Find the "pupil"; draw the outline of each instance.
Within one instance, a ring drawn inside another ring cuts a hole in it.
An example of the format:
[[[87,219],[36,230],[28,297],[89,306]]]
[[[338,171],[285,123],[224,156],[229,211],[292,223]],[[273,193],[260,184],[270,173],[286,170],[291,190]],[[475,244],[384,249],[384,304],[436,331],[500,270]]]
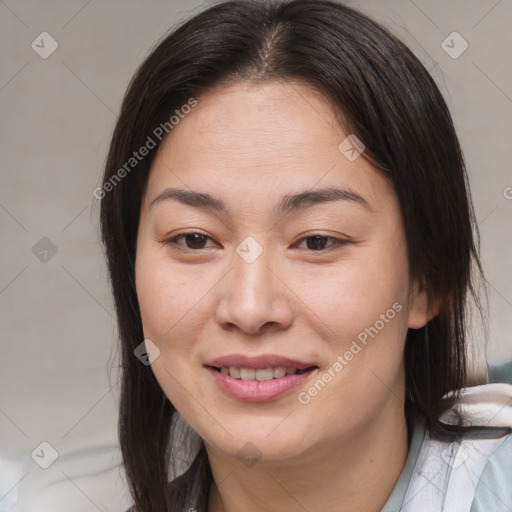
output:
[[[309,238],[307,243],[308,249],[314,249],[316,250],[324,248],[323,246],[325,245],[326,237],[318,236],[314,236]],[[317,247],[319,242],[322,247]],[[315,241],[311,244],[310,241]]]
[[[197,244],[201,245],[202,241],[204,245],[204,236],[196,233],[197,234],[186,235],[187,245],[190,248],[197,248],[196,245]],[[189,243],[191,239],[192,239],[192,243]],[[194,247],[190,247],[191,244]],[[203,247],[198,247],[201,248]]]

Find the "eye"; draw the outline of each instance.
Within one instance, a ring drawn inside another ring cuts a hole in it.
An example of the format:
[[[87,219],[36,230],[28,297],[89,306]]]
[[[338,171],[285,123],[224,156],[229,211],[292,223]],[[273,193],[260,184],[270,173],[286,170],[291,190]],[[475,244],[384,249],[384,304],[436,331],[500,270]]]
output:
[[[335,242],[330,246],[326,248],[329,249],[333,247],[345,245],[349,243],[348,241],[318,234],[302,237],[301,241],[307,241],[307,248],[314,252],[318,252],[326,250],[325,245],[326,245],[326,241],[330,240]]]
[[[211,238],[198,232],[189,232],[180,234],[170,239],[164,241],[165,244],[171,244],[176,245],[179,249],[189,250],[204,249],[206,240]],[[180,245],[179,241],[184,238],[186,246]]]
[[[205,246],[207,240],[211,240],[211,238],[198,232],[189,232],[180,234],[163,242],[164,244],[168,245],[172,244],[183,250],[199,250],[209,248]],[[350,242],[337,238],[316,234],[301,238],[300,242],[306,241],[306,248],[313,252],[318,252],[328,250],[334,247],[348,244]],[[326,248],[326,242],[329,241],[334,242]],[[179,243],[183,239],[185,242],[185,246]]]

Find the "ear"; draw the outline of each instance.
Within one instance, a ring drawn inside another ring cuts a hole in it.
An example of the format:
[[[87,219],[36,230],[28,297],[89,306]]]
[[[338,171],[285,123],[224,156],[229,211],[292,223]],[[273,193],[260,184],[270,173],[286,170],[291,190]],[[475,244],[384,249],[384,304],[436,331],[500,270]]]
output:
[[[408,323],[408,327],[414,329],[418,329],[423,327],[440,312],[441,302],[439,299],[429,300],[426,288],[423,283],[416,281],[413,284],[410,296]]]

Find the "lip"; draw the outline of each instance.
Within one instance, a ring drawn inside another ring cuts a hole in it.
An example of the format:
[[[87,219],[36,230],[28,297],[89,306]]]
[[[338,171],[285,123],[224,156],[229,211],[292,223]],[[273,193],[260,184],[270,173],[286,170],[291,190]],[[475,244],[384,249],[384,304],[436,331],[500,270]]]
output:
[[[249,402],[262,402],[274,400],[303,383],[307,379],[318,369],[316,365],[273,354],[268,354],[255,357],[251,357],[240,354],[233,354],[217,358],[207,363],[205,367],[221,390],[229,396],[238,400]],[[247,381],[236,379],[217,370],[214,368],[229,367],[260,369],[277,366],[283,366],[287,368],[295,368],[299,370],[309,369],[303,373],[287,375],[280,378],[263,381],[251,380]]]
[[[318,369],[317,367],[312,368],[306,372],[299,374],[287,375],[280,378],[263,381],[259,381],[253,380],[247,381],[236,379],[228,375],[225,375],[211,367],[207,367],[207,371],[211,374],[222,391],[231,397],[242,401],[251,402],[262,402],[276,399],[287,392],[303,383],[310,375]]]
[[[258,369],[279,366],[283,366],[287,368],[294,368],[302,370],[311,366],[315,366],[315,364],[311,362],[306,362],[295,360],[282,356],[274,354],[265,354],[258,356],[252,357],[241,354],[233,354],[229,355],[223,356],[206,363],[206,366],[221,367],[232,367]]]

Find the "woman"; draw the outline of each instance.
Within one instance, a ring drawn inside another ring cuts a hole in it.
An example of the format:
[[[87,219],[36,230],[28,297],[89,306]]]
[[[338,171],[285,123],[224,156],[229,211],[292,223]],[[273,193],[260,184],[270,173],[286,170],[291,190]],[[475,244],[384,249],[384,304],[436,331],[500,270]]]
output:
[[[481,272],[474,235],[476,231],[462,154],[446,104],[426,69],[401,42],[359,12],[327,0],[294,0],[286,2],[226,1],[200,13],[162,40],[138,70],[126,93],[111,144],[101,190],[101,225],[118,318],[123,368],[119,426],[120,443],[135,511],[337,511],[498,511],[511,509],[511,387],[503,385],[468,387],[466,307],[470,298],[476,299],[474,270]],[[195,447],[180,435],[188,431],[199,444]]]

